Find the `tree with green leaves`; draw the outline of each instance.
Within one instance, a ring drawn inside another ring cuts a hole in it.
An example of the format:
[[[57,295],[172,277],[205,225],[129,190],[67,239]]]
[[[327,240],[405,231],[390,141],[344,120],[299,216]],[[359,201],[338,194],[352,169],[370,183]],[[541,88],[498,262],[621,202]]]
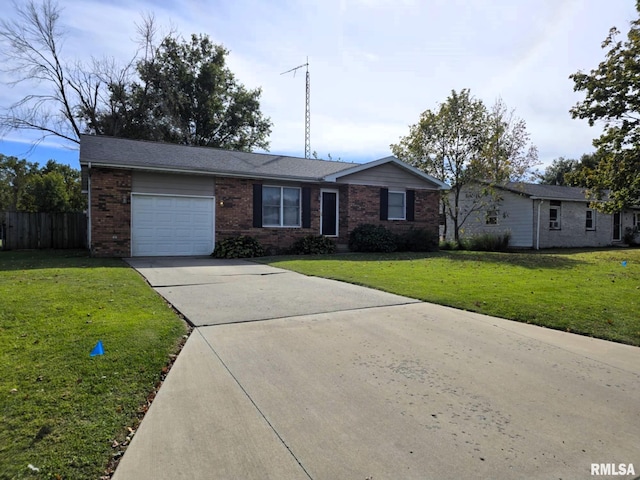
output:
[[[573,118],[587,119],[591,127],[598,122],[603,122],[603,134],[593,142],[599,157],[598,165],[586,173],[591,193],[602,199],[608,191],[607,202],[595,202],[593,207],[611,213],[640,203],[640,97],[637,93],[640,89],[640,18],[633,20],[625,41],[616,40],[620,33],[615,27],[611,28],[607,37],[601,45],[606,52],[604,61],[588,73],[578,72],[569,76],[574,82],[574,91],[585,92],[585,99],[574,106],[570,111]],[[636,9],[640,15],[640,0],[636,0]]]
[[[66,143],[79,143],[80,133],[90,133],[248,151],[254,148],[268,149],[271,123],[260,111],[260,89],[246,89],[226,66],[225,59],[229,52],[221,46],[213,44],[206,35],[194,36],[187,42],[171,32],[158,41],[153,16],[148,16],[138,28],[142,46],[129,62],[121,66],[112,59],[94,60],[89,66],[65,57],[63,49],[67,36],[61,21],[62,10],[53,0],[29,1],[16,5],[16,20],[0,20],[0,56],[3,70],[11,85],[24,84],[33,86],[29,93],[7,108],[0,109],[0,134],[15,130],[31,130],[41,133],[38,142],[51,135]]]
[[[436,110],[427,110],[422,113],[418,122],[410,127],[409,135],[402,137],[399,143],[391,145],[392,152],[400,159],[450,185],[451,193],[442,197],[441,212],[452,221],[454,241],[459,242],[461,227],[472,214],[486,207],[488,202],[495,202],[499,200],[492,185],[510,180],[519,180],[526,176],[529,170],[537,161],[537,150],[530,145],[525,123],[508,110],[502,101],[498,100],[490,111],[482,101],[473,97],[467,88],[458,93],[454,91]],[[475,201],[464,203],[469,206],[463,210],[461,201],[464,190],[464,196],[472,195]]]
[[[22,200],[29,177],[32,176],[37,168],[33,163],[28,162],[24,159],[18,159],[17,157],[7,156],[0,154],[0,212],[11,211],[17,211],[22,204]]]
[[[593,170],[599,162],[597,152],[590,154],[583,154],[579,160],[571,159],[565,159],[563,156],[553,160],[551,164],[545,168],[544,172],[537,175],[538,179],[541,184],[562,186],[583,187],[588,188],[590,185],[590,178]]]
[[[93,118],[87,118],[90,131],[108,135],[245,151],[257,148],[267,149],[271,123],[260,111],[260,89],[249,90],[239,83],[226,64],[225,59],[229,52],[221,46],[212,43],[208,36],[192,35],[190,41],[185,41],[169,36],[165,37],[157,48],[150,44],[153,54],[146,59],[140,60],[137,65],[139,79],[130,83],[110,83],[110,109],[100,112]]]
[[[50,160],[41,169],[38,164],[0,154],[0,211],[48,212],[59,213],[83,211],[86,207],[86,197],[81,191],[81,180],[79,171],[66,165]]]
[[[484,139],[481,165],[485,169],[484,178],[493,183],[502,183],[510,181],[521,181],[528,180],[531,176],[531,168],[538,164],[538,154],[536,146],[530,143],[530,136],[527,130],[525,121],[515,115],[515,110],[509,110],[503,100],[499,98],[488,111],[485,122],[486,133]]]

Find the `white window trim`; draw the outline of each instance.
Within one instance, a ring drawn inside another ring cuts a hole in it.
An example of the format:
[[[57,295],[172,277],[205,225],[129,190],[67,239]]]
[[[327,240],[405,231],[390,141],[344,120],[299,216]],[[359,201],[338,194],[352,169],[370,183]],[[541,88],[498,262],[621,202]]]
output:
[[[485,225],[490,226],[495,226],[499,225],[499,210],[497,209],[489,209],[486,214],[485,217]],[[495,222],[493,223],[489,222],[490,218],[495,218]]]
[[[586,212],[591,212],[592,218],[592,225],[590,228],[586,226],[586,217],[587,213],[585,213],[585,229],[588,231],[596,231],[596,211],[593,209],[587,209]]]
[[[562,228],[562,202],[560,202],[560,205],[551,205],[550,203],[549,210],[549,230],[554,230],[552,231],[561,230]],[[551,215],[550,213],[551,209],[556,209],[558,214],[557,215],[555,222],[557,223],[557,227],[552,227],[551,224],[552,220],[551,219]]]
[[[387,220],[406,220],[406,211],[407,207],[406,196],[406,191],[395,191],[389,190],[387,193]],[[403,216],[401,217],[391,217],[389,214],[389,195],[391,195],[392,194],[402,194],[403,196]]]
[[[264,200],[263,198],[262,219],[262,228],[301,228],[302,222],[301,223],[302,209],[302,189],[299,187],[276,185],[263,185],[263,189],[266,188],[280,188],[280,224],[268,224],[264,223]],[[299,201],[298,212],[297,225],[284,225],[284,206],[283,204],[284,200],[284,196],[283,191],[285,188],[298,190],[299,194]]]
[[[323,213],[322,208],[323,210],[322,195],[324,193],[336,193],[336,226],[335,224],[336,235],[323,235],[329,238],[335,238],[339,237],[339,190],[335,189],[321,189],[320,194],[320,234],[322,234],[323,226]]]

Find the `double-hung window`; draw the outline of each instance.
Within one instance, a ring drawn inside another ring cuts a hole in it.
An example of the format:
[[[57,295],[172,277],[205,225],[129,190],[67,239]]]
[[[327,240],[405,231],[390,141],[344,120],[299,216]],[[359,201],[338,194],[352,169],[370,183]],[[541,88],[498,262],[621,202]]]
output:
[[[498,223],[498,211],[494,209],[492,210],[488,210],[486,213],[485,219],[485,223],[488,225],[497,225]]]
[[[262,186],[262,225],[266,227],[299,227],[301,216],[301,188],[269,186]]]
[[[388,220],[406,220],[406,192],[400,192],[388,191]]]
[[[550,200],[549,218],[550,222],[549,223],[549,228],[552,230],[559,230],[561,227],[561,201]]]
[[[402,190],[391,191],[386,188],[380,188],[380,220],[385,221],[389,220],[396,221],[407,221],[411,222],[415,220],[416,197],[416,192],[413,190],[400,191]]]
[[[585,224],[586,230],[594,230],[596,229],[595,216],[595,211],[592,209],[587,209],[586,212],[586,222]]]

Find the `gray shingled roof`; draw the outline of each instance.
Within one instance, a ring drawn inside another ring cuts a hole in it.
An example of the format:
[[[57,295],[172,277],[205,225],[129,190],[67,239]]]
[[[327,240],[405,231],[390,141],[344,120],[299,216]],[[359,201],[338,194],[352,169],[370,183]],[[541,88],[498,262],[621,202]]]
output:
[[[576,187],[561,186],[551,185],[535,184],[516,182],[509,182],[501,187],[507,190],[533,197],[551,199],[573,201],[588,201],[586,188]]]
[[[355,167],[354,163],[307,159],[295,157],[260,153],[237,152],[207,147],[198,147],[156,142],[133,140],[104,136],[82,135],[80,146],[80,165],[121,167],[148,170],[168,170],[177,172],[222,174],[242,176],[318,181],[326,176]]]

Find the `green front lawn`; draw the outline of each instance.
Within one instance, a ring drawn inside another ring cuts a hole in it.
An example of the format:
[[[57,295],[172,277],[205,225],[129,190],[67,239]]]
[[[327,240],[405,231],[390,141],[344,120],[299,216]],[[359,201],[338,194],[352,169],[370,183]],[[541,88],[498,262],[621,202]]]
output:
[[[120,260],[87,258],[83,252],[0,252],[0,393],[0,479],[42,478],[65,479],[97,479],[103,476],[108,463],[120,449],[112,448],[113,442],[124,443],[130,428],[135,429],[148,395],[152,392],[169,360],[169,355],[175,352],[187,330],[185,324],[145,282],[139,275]],[[106,353],[102,356],[90,357],[90,352],[98,340],[102,341]]]
[[[564,251],[516,253],[486,253],[462,251],[446,251],[422,254],[353,254],[307,257],[273,257],[262,260],[271,265],[311,275],[329,278],[367,286],[429,302],[625,343],[640,346],[640,249],[611,249],[594,251]]]

